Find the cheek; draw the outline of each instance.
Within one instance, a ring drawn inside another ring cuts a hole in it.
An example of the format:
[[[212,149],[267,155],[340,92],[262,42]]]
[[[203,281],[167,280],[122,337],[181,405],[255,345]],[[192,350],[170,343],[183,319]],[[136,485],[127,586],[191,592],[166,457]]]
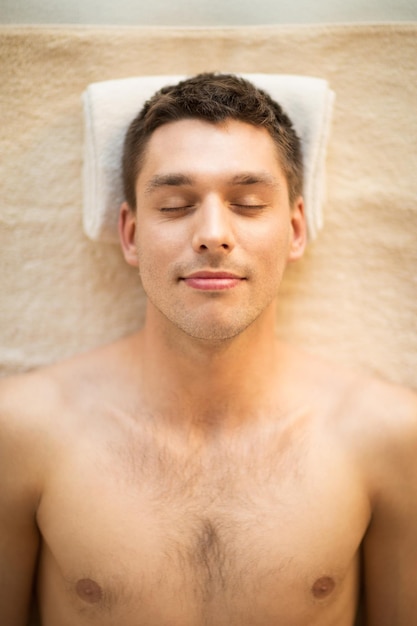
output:
[[[149,265],[160,262],[159,260],[169,256],[175,248],[175,238],[170,231],[156,225],[147,225],[145,226],[140,226],[137,230],[136,243],[138,252],[139,260],[142,264]]]
[[[174,269],[182,255],[181,250],[181,241],[170,233],[161,232],[158,228],[148,228],[140,233],[137,239],[138,268],[143,288],[147,294],[158,293],[164,292],[174,279]]]
[[[290,248],[290,229],[287,224],[271,223],[268,228],[257,229],[253,229],[253,231],[242,236],[242,246],[247,254],[254,259],[258,259],[260,263],[266,265],[270,271],[275,272],[287,262]]]
[[[189,229],[179,220],[176,222],[168,222],[153,220],[149,220],[150,223],[139,224],[137,228],[137,234],[136,239],[138,248],[150,250],[150,254],[158,253],[169,253],[170,250],[178,250],[189,238]]]

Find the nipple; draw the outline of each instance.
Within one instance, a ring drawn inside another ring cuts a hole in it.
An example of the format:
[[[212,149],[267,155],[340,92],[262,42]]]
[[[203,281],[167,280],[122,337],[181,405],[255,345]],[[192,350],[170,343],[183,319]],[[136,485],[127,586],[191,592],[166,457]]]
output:
[[[315,598],[322,599],[329,595],[333,590],[335,586],[335,581],[330,577],[326,576],[320,578],[316,580],[312,588],[312,592]]]
[[[87,578],[79,580],[76,585],[76,591],[80,598],[86,602],[91,603],[95,603],[100,601],[102,597],[102,590],[100,586],[93,580]]]

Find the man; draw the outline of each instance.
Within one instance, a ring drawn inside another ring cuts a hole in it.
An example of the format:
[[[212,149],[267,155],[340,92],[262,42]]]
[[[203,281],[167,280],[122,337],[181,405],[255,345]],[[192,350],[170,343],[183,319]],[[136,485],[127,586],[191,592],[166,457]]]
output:
[[[290,122],[276,103],[247,82],[232,76],[205,74],[160,91],[145,107],[128,130],[124,156],[125,201],[120,212],[120,237],[125,260],[138,268],[148,299],[145,326],[139,333],[100,349],[44,369],[4,381],[1,386],[0,495],[0,624],[23,626],[27,620],[34,579],[42,626],[353,626],[363,593],[366,626],[412,626],[417,624],[417,400],[411,392],[334,367],[277,341],[274,334],[276,299],[286,265],[301,258],[306,240],[300,146]]]

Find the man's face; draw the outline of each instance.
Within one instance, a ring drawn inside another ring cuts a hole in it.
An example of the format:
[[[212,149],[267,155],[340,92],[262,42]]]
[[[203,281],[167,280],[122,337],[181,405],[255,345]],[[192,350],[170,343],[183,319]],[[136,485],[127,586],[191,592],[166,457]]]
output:
[[[122,208],[121,227],[123,245],[128,263],[138,265],[143,286],[148,298],[147,315],[170,328],[180,330],[192,337],[212,341],[226,340],[239,334],[273,308],[287,261],[301,256],[304,247],[305,233],[302,199],[290,207],[286,180],[279,162],[273,141],[266,130],[235,120],[216,125],[192,119],[166,124],[158,128],[150,138],[136,186],[137,209],[135,215]]]

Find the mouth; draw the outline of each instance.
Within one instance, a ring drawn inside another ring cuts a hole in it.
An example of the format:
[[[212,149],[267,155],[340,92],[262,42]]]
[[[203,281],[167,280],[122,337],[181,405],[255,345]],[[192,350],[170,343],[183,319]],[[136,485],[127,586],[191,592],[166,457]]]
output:
[[[242,281],[247,280],[233,273],[221,271],[199,271],[182,278],[186,285],[194,289],[205,291],[219,291],[231,289],[237,287]]]

